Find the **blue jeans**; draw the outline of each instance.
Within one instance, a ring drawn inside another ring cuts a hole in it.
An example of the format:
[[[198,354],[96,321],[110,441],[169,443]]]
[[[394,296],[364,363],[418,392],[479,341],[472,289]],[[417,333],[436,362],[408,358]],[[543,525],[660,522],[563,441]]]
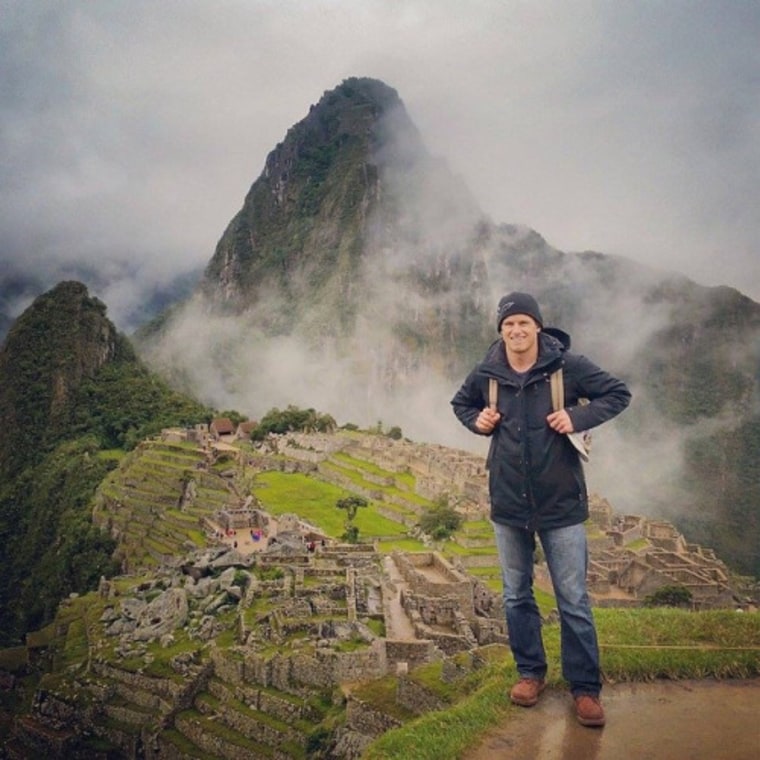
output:
[[[586,586],[586,575],[588,558],[586,535],[583,523],[562,528],[538,531],[554,588],[560,617],[562,674],[570,686],[573,695],[586,694],[598,695],[601,689],[598,643]],[[533,566],[536,534],[532,531],[493,523],[502,572],[503,594],[510,645],[520,677],[545,678],[547,667],[541,631],[541,617],[533,592]]]

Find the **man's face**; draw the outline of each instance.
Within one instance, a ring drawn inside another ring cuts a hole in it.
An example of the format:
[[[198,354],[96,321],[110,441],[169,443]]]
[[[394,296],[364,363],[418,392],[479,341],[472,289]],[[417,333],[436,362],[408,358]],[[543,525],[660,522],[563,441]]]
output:
[[[529,353],[537,348],[538,336],[540,329],[539,325],[531,316],[522,314],[514,314],[504,319],[501,326],[501,334],[508,351],[518,354]]]

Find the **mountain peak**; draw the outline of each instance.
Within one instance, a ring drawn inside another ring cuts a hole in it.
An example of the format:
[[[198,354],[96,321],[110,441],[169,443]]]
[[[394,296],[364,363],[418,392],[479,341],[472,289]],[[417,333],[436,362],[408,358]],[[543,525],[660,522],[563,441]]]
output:
[[[64,281],[39,297],[23,312],[12,326],[0,351],[0,423],[5,431],[0,446],[0,472],[12,470],[14,463],[35,460],[34,452],[45,446],[39,444],[53,437],[56,430],[66,424],[68,404],[77,388],[84,379],[93,377],[99,368],[115,357],[120,345],[115,327],[107,318],[105,304],[90,295],[85,285],[75,281]]]
[[[336,285],[334,274],[344,282],[355,278],[376,210],[391,197],[379,188],[387,169],[408,171],[427,159],[427,152],[396,91],[376,78],[348,78],[332,90],[326,91],[303,119],[289,129],[285,137],[268,155],[262,174],[251,187],[240,210],[228,225],[204,274],[201,291],[215,303],[224,304],[236,311],[248,310],[261,300],[263,290],[284,296],[290,303],[307,293],[311,301],[315,295],[329,294],[329,302],[351,302],[345,289]],[[273,332],[285,331],[292,314],[280,315],[269,312]]]

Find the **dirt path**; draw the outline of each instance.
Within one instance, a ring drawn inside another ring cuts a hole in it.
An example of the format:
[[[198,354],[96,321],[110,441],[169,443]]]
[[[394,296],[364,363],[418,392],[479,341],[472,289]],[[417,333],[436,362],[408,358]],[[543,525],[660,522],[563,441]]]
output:
[[[662,681],[646,684],[621,684],[605,686],[602,697],[607,716],[607,725],[602,729],[582,728],[575,719],[569,694],[565,691],[547,690],[536,707],[511,711],[506,723],[495,728],[481,743],[464,754],[460,760],[524,760],[669,760],[757,760],[760,756],[760,679],[728,681]]]
[[[401,590],[407,586],[392,556],[389,555],[383,558],[384,568],[395,589],[388,597],[384,598],[385,611],[386,633],[386,638],[402,641],[411,641],[416,638],[414,628],[401,603]]]

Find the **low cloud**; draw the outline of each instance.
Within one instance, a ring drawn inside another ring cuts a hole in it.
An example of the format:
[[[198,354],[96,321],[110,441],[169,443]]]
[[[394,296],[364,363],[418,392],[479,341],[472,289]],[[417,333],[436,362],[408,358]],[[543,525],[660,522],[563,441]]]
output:
[[[143,306],[177,292],[177,278],[187,286],[210,259],[217,242],[273,148],[324,92],[351,76],[373,76],[397,89],[432,156],[444,158],[471,191],[467,202],[453,201],[434,186],[409,197],[410,226],[427,219],[427,262],[434,265],[467,239],[474,207],[498,223],[511,223],[516,245],[539,232],[550,249],[603,251],[663,270],[678,271],[705,285],[728,284],[759,300],[760,104],[756,96],[760,10],[756,4],[671,3],[656,5],[485,0],[472,6],[443,0],[289,3],[226,3],[223,14],[212,4],[185,2],[27,2],[4,2],[0,42],[0,151],[0,279],[21,273],[45,290],[61,279],[80,278],[109,306],[109,314],[121,329],[131,330],[151,312]],[[463,430],[448,408],[457,385],[440,373],[408,368],[404,393],[389,390],[387,378],[396,368],[384,366],[366,376],[367,347],[386,338],[372,329],[403,295],[388,281],[363,318],[357,352],[330,351],[295,336],[267,342],[258,330],[255,313],[242,320],[213,316],[197,299],[188,304],[154,358],[183,369],[190,388],[220,409],[233,407],[253,417],[290,403],[332,413],[340,423],[399,425],[407,436],[483,451],[485,442]],[[678,480],[682,439],[670,430],[632,449],[623,419],[600,430],[589,474],[592,486],[633,511],[646,511],[648,490]],[[633,294],[600,288],[581,294],[574,346],[604,366],[624,367],[664,322],[662,309],[641,309]],[[513,287],[548,288],[539,270],[516,279],[510,269],[494,264],[485,281],[472,282],[473,298],[487,306]],[[625,414],[645,415],[646,388],[634,388],[634,407]],[[32,295],[22,288],[2,308],[19,311]]]
[[[361,2],[228,3],[223,14],[210,4],[181,2],[10,2],[4,3],[1,29],[0,148],[5,158],[0,169],[0,273],[15,266],[51,287],[56,278],[113,265],[124,281],[97,293],[120,299],[114,316],[127,320],[140,300],[174,276],[202,268],[270,151],[323,93],[349,76],[374,76],[397,89],[433,155],[443,156],[471,189],[474,202],[494,221],[529,225],[560,250],[598,250],[681,272],[704,284],[728,284],[760,300],[760,232],[756,210],[760,197],[760,105],[754,93],[760,65],[756,42],[760,33],[760,9],[754,4],[671,3],[655,5],[543,2],[526,4],[486,0],[471,8],[447,1],[411,0],[399,6],[372,0]]]

